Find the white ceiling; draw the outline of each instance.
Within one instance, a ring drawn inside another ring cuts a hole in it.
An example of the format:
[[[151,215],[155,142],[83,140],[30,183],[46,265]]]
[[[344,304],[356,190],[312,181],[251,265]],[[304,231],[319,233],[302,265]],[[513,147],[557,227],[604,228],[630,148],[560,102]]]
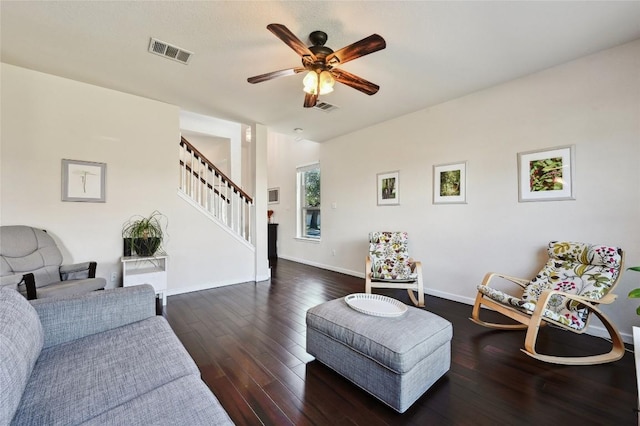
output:
[[[322,141],[605,49],[640,38],[640,1],[498,2],[464,2],[366,1],[344,2],[187,1],[31,2],[0,1],[1,58],[3,62],[175,104],[188,111],[246,123],[260,122],[279,132],[293,135],[295,127],[303,128],[302,138]],[[251,85],[246,77],[300,65],[299,56],[265,28],[270,23],[282,23],[306,43],[310,32],[319,29],[329,34],[327,45],[335,50],[375,33],[385,38],[388,48],[345,64],[343,69],[382,86],[377,94],[371,97],[338,83],[334,92],[319,99],[340,107],[331,113],[303,108],[302,74]],[[150,36],[196,53],[187,66],[147,52]]]

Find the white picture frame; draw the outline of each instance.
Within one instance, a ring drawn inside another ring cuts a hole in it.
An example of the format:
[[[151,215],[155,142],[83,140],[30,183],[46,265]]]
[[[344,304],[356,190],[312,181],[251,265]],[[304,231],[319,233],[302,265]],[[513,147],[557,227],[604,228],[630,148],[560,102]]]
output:
[[[390,172],[377,173],[377,205],[381,206],[390,205],[399,205],[399,171],[394,171]]]
[[[433,167],[433,204],[466,204],[467,200],[467,161],[435,165]]]
[[[62,197],[62,201],[69,202],[93,202],[102,203],[106,202],[106,163],[102,163],[76,160],[62,159]]]
[[[519,202],[542,201],[575,200],[574,191],[575,157],[575,145],[568,145],[552,148],[536,150],[518,153]]]

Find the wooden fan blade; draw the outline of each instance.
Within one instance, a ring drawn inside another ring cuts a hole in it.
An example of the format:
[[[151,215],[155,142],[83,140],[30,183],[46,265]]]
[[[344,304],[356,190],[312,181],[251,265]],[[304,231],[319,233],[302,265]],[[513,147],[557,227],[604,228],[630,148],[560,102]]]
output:
[[[377,34],[374,34],[328,55],[326,59],[327,64],[335,65],[342,64],[377,51],[384,49],[386,46],[385,40]]]
[[[290,76],[305,71],[305,68],[301,67],[292,68],[276,71],[263,74],[251,77],[247,79],[248,82],[253,84],[269,80],[280,77]]]
[[[303,42],[298,38],[285,26],[281,24],[269,24],[266,28],[270,31],[280,39],[302,57],[309,56],[314,63],[317,60],[315,56]]]
[[[319,96],[306,93],[305,92],[304,107],[306,108],[310,108],[315,106],[317,102],[318,97]]]
[[[331,71],[336,81],[349,86],[353,88],[369,95],[373,95],[378,92],[379,86],[364,79],[353,74],[347,72],[341,69],[334,69]]]

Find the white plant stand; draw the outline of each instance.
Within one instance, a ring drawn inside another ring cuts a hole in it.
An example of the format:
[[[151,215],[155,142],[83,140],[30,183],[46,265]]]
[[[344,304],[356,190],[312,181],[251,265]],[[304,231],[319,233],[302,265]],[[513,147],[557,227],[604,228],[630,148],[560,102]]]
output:
[[[121,258],[123,273],[123,286],[125,287],[143,284],[148,284],[152,285],[156,293],[162,300],[162,306],[166,305],[167,274],[168,262],[168,255],[162,254],[148,257],[134,256],[126,256]]]

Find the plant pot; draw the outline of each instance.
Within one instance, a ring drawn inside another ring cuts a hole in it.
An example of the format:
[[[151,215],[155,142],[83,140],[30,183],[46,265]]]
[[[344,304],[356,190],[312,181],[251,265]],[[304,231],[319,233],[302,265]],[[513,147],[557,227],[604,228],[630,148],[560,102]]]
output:
[[[161,239],[156,237],[152,237],[148,238],[133,238],[133,248],[136,254],[144,257],[153,256],[159,248],[161,243]]]
[[[123,238],[123,254],[126,258],[127,257],[132,255],[132,239],[130,238]]]

